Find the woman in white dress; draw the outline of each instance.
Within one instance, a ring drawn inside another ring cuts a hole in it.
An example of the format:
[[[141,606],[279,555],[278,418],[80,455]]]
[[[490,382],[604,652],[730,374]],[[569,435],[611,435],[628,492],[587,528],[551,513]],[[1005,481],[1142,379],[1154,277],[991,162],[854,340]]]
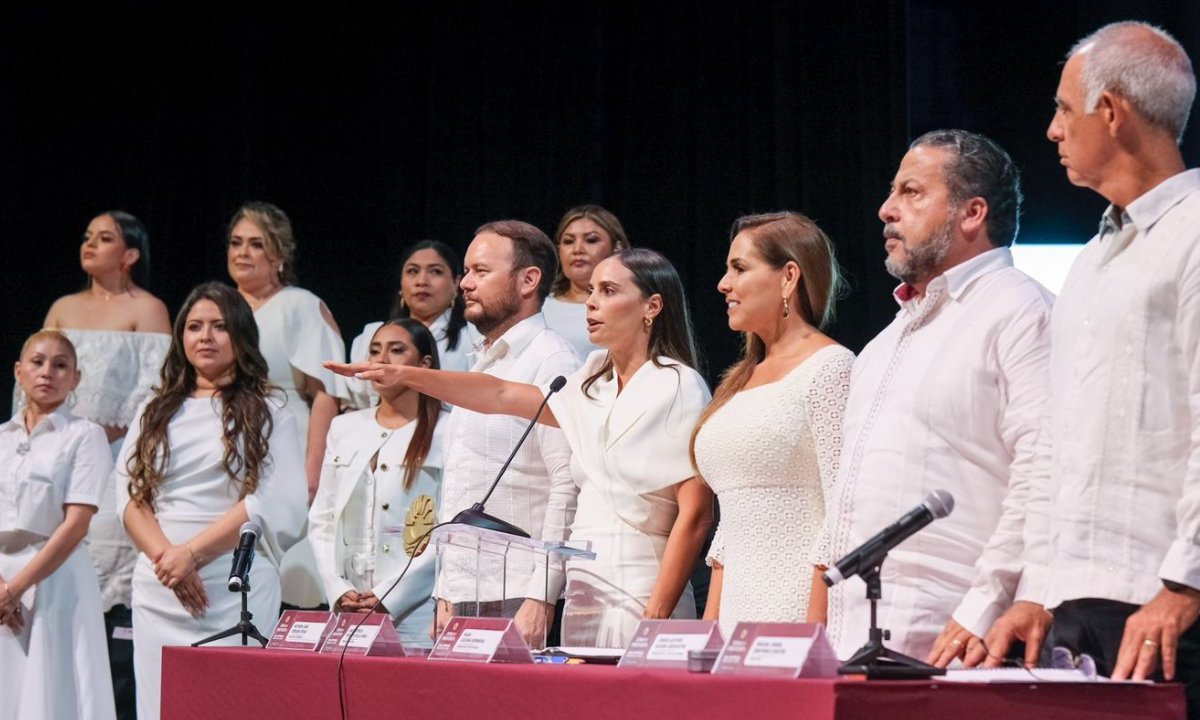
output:
[[[268,365],[270,382],[286,394],[286,408],[295,416],[298,436],[305,451],[305,474],[310,504],[317,490],[328,431],[333,418],[338,414],[340,401],[349,401],[349,393],[342,379],[321,367],[322,360],[344,357],[345,349],[338,327],[326,305],[314,294],[295,285],[294,259],[296,243],[291,223],[284,211],[269,203],[250,202],[235,212],[227,231],[227,261],[229,274],[253,312],[258,328],[260,350]],[[283,567],[283,601],[291,607],[313,608],[323,603],[323,592],[309,543],[303,540],[288,554]]]
[[[563,644],[624,648],[641,618],[695,618],[695,603],[687,581],[711,523],[712,494],[694,475],[688,449],[691,430],[710,397],[703,379],[693,368],[695,353],[682,285],[675,270],[663,256],[651,250],[633,248],[601,261],[593,275],[587,320],[592,339],[606,350],[593,352],[539,416],[540,423],[563,428],[572,451],[573,475],[581,486],[570,537],[592,542],[596,560],[568,562]],[[395,381],[476,412],[535,417],[546,389],[507,381],[482,373],[456,373],[368,363],[335,366],[338,372]]]
[[[102,429],[95,424],[74,416],[62,405],[81,380],[73,346],[60,332],[43,330],[27,339],[15,368],[16,380],[26,395],[27,404],[0,428],[0,720],[63,720],[74,718],[109,720],[115,715],[99,591],[95,572],[83,540],[113,466]]]
[[[586,302],[590,294],[591,275],[598,263],[613,254],[631,247],[625,231],[618,218],[605,208],[595,205],[582,205],[570,209],[561,218],[554,237],[559,253],[559,269],[542,310],[548,326],[569,341],[583,359],[601,347],[594,343],[588,331]]]
[[[788,212],[744,217],[734,223],[726,272],[717,287],[727,300],[729,328],[744,333],[743,357],[727,371],[693,433],[694,458],[700,475],[717,494],[721,519],[707,559],[713,570],[705,618],[718,620],[727,639],[739,621],[803,622],[809,618],[823,622],[823,607],[809,607],[810,588],[814,581],[813,558],[827,555],[819,545],[827,501],[836,475],[853,354],[819,331],[831,318],[841,279],[829,238],[804,215]]]
[[[150,393],[170,343],[170,320],[165,305],[146,290],[150,272],[149,235],[143,224],[131,214],[119,210],[102,213],[90,221],[80,247],[80,260],[89,282],[84,290],[59,298],[50,308],[43,327],[60,329],[74,344],[82,374],[71,413],[103,426],[115,460],[136,409]],[[99,577],[118,718],[133,718],[135,701],[131,643],[128,636],[131,625],[131,579],[137,553],[121,526],[114,508],[114,482],[106,482],[96,517],[92,519],[86,543]],[[19,397],[13,408],[21,407]]]
[[[304,528],[305,492],[297,478],[304,468],[294,417],[272,399],[266,364],[258,349],[257,327],[247,304],[234,290],[217,282],[193,289],[176,319],[171,344],[157,392],[139,411],[118,463],[117,505],[126,529],[141,553],[133,577],[134,638],[138,720],[154,720],[159,717],[162,648],[167,645],[186,645],[237,624],[241,598],[226,590],[228,553],[235,547],[242,524],[253,518],[262,528],[250,579],[249,607],[259,628],[267,632],[277,618],[280,605],[279,565],[284,552],[295,543]],[[241,638],[228,638],[226,644],[237,644]]]
[[[458,286],[461,276],[462,259],[449,245],[437,240],[422,240],[406,248],[399,265],[400,284],[389,318],[412,318],[419,321],[428,328],[436,340],[441,369],[466,372],[473,363],[473,351],[482,338],[465,318],[465,304]],[[373,407],[378,399],[371,384],[354,378],[345,378],[351,397],[351,405],[357,408]],[[367,360],[369,342],[375,332],[384,324],[381,320],[367,324],[351,344],[349,358],[352,363]]]
[[[396,383],[374,382],[379,406],[338,416],[331,426],[319,490],[309,513],[309,537],[330,605],[336,612],[389,612],[404,643],[428,643],[434,605],[432,598],[435,564],[432,552],[425,553],[427,542],[416,542],[434,525],[442,475],[442,434],[444,411],[438,400]],[[437,347],[432,333],[417,319],[401,318],[384,323],[369,340],[368,361],[438,369]],[[412,559],[402,583],[387,592]],[[403,533],[387,533],[388,528],[403,528]]]

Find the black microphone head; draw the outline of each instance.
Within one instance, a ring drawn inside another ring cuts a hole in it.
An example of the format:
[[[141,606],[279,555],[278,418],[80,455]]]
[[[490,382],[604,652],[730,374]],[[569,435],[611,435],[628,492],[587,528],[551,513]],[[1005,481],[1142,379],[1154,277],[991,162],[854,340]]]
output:
[[[935,519],[943,518],[949,515],[954,508],[955,502],[953,497],[949,492],[942,489],[935,489],[928,494],[925,498],[923,504],[931,513]]]
[[[555,393],[561,390],[567,382],[565,377],[560,375],[553,379],[549,387],[551,393]]]
[[[247,533],[251,533],[256,539],[261,536],[261,528],[259,524],[253,521],[248,521],[242,525],[239,533],[239,537]]]

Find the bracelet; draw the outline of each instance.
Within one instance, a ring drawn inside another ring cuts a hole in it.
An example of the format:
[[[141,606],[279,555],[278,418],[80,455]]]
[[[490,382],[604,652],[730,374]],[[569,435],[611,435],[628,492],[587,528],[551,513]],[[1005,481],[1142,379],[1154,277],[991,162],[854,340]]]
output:
[[[202,565],[201,561],[190,544],[190,542],[186,542],[185,546],[188,550],[195,565],[198,567]]]

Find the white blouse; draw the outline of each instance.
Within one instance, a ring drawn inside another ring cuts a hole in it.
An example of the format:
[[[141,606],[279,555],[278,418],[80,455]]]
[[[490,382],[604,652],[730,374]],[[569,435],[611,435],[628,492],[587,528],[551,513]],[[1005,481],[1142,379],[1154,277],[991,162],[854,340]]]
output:
[[[591,342],[586,320],[587,310],[586,303],[577,303],[564,301],[554,296],[550,296],[544,302],[542,310],[548,326],[557,332],[573,346],[581,358],[586,358],[593,352],[602,348]]]
[[[112,459],[103,430],[95,424],[74,416],[64,407],[60,407],[40,422],[31,433],[26,433],[23,413],[18,413],[0,427],[0,542],[27,545],[49,538],[65,519],[63,504],[99,505],[101,494],[112,468]]]
[[[220,461],[223,455],[221,405],[218,398],[187,398],[169,421],[167,432],[171,450],[168,466],[164,470],[164,478],[155,495],[155,516],[172,542],[181,542],[168,529],[168,524],[187,524],[198,526],[213,522],[238,503],[241,485],[228,475]],[[304,531],[306,496],[303,458],[293,415],[277,406],[277,400],[267,399],[273,427],[258,487],[244,498],[246,513],[262,526],[257,554],[278,567],[285,551],[297,543]],[[137,445],[145,403],[136,416],[119,458],[116,475],[116,513],[121,520],[130,500],[128,463]]]
[[[609,352],[602,350],[593,352],[582,367],[569,377],[564,389],[550,397],[549,405],[571,446],[573,473],[582,482],[600,483],[609,506],[631,527],[646,534],[669,535],[679,512],[673,494],[663,491],[696,475],[687,450],[695,423],[711,396],[704,380],[695,370],[670,358],[659,357],[658,364],[648,361],[636,371],[618,395],[618,383],[614,373],[598,378],[585,393],[582,385],[605,364]]]
[[[306,442],[310,409],[304,398],[303,375],[320,380],[329,395],[347,400],[349,395],[341,377],[324,368],[322,362],[330,360],[341,361],[346,355],[343,340],[322,315],[320,298],[305,289],[289,286],[280,290],[255,311],[254,315],[259,331],[259,348],[269,367],[269,380],[287,394],[287,407],[297,419],[297,428],[302,444]]]

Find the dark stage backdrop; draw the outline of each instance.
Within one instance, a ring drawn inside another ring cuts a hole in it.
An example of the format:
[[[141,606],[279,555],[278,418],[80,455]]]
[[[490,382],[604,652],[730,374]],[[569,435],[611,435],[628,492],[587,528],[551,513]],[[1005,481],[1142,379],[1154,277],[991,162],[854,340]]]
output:
[[[894,314],[876,212],[908,140],[929,128],[957,126],[988,133],[1007,147],[1026,172],[1027,209],[1022,235],[1027,242],[1086,240],[1104,204],[1095,195],[1069,186],[1044,135],[1062,54],[1078,36],[1110,20],[1136,17],[1162,23],[1200,58],[1200,9],[1192,2],[1006,2],[980,6],[930,0],[851,2],[669,2],[580,4],[557,2],[407,2],[380,9],[331,4],[318,9],[202,4],[187,8],[131,1],[80,6],[9,2],[0,12],[0,233],[4,247],[0,358],[9,363],[57,296],[81,287],[77,241],[91,215],[118,207],[142,217],[153,235],[153,289],[174,312],[192,285],[225,275],[223,233],[225,220],[244,199],[269,199],[290,213],[298,234],[300,283],[327,300],[347,340],[390,307],[399,248],[416,239],[435,236],[463,248],[478,224],[503,217],[527,218],[550,232],[564,208],[585,201],[601,202],[621,216],[635,244],[659,249],[675,262],[686,280],[711,378],[735,358],[740,340],[728,331],[715,283],[721,274],[731,220],[740,214],[788,208],[809,213],[832,236],[852,285],[831,334],[857,351]],[[1192,165],[1198,158],[1195,130],[1185,148]],[[6,399],[13,380],[6,372],[0,390]]]

